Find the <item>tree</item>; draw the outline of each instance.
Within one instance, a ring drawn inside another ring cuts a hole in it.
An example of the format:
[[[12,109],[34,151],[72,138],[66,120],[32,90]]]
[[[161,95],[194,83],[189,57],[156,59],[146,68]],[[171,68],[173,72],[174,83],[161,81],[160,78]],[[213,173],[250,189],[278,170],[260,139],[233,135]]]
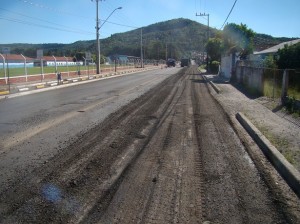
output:
[[[269,56],[265,58],[263,62],[263,66],[266,68],[276,69],[277,67],[276,61],[272,55],[269,55]]]
[[[246,59],[247,55],[253,53],[253,39],[255,35],[254,31],[252,29],[248,29],[246,24],[242,24],[238,25],[233,23],[226,25],[223,31],[223,41],[224,51],[227,53],[235,53],[239,52],[239,55],[240,59]]]
[[[280,69],[299,69],[300,67],[300,43],[297,43],[297,44],[289,46],[287,45],[285,45],[283,49],[279,49],[278,54],[279,56],[277,60],[277,64]]]
[[[210,38],[206,46],[207,54],[209,55],[210,59],[210,61],[219,61],[220,63],[221,56],[221,52],[222,40],[219,38]]]

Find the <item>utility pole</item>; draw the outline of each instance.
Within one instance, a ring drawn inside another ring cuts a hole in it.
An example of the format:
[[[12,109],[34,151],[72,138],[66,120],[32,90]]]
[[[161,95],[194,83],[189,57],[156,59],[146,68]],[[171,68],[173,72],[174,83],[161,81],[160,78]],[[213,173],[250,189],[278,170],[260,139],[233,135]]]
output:
[[[207,31],[207,43],[208,43],[210,36],[209,21],[209,14],[203,13],[197,14],[196,12],[196,16],[202,16],[200,17],[207,16],[208,25],[207,26],[208,30]],[[208,68],[208,55],[206,51],[206,56],[207,70]]]
[[[203,13],[197,14],[196,12],[196,16],[203,16],[201,17],[206,16],[207,16],[208,25],[206,26],[208,27],[207,34],[207,38],[209,41],[210,35],[209,20],[209,14]]]
[[[100,31],[99,24],[99,15],[98,6],[99,0],[96,0],[96,30],[97,46],[97,71],[96,69],[97,74],[100,74],[101,70],[100,69],[101,58],[100,49],[99,29]]]
[[[100,22],[99,15],[99,1],[103,1],[101,0],[90,0],[92,1],[96,1],[96,33],[97,47],[96,64],[96,73],[99,74],[101,73],[100,63],[101,63],[100,45],[100,36],[99,31],[100,29],[107,21],[114,12],[119,9],[122,9],[122,7],[119,7],[113,10],[108,17],[104,21],[100,27],[99,24],[99,20]]]
[[[99,74],[100,74],[100,49],[99,30],[100,30],[99,25],[99,1],[103,1],[101,0],[92,0],[90,1],[95,1],[96,3],[96,32],[97,49],[96,60],[96,73]]]
[[[168,59],[168,54],[167,45],[167,41],[166,44],[166,63]]]
[[[142,27],[141,30],[141,68],[145,67],[143,65],[143,43],[142,36],[143,32],[142,34]]]

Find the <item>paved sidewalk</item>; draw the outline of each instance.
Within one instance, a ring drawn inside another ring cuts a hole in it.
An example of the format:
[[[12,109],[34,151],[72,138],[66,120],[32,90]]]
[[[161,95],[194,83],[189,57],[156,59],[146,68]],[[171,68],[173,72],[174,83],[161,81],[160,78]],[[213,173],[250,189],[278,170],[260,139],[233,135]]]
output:
[[[234,117],[238,112],[242,112],[267,138],[286,158],[299,172],[300,170],[300,118],[295,119],[280,112],[273,112],[264,105],[264,100],[261,98],[249,98],[247,96],[226,80],[218,76],[206,75],[206,78],[217,86],[220,91],[219,95],[215,90],[211,91],[215,98],[222,106],[229,115]]]
[[[92,80],[99,79],[107,77],[116,76],[126,74],[132,74],[138,72],[156,69],[160,69],[160,67],[158,66],[148,66],[150,67],[140,68],[134,68],[126,69],[116,72],[104,72],[98,75],[95,74],[78,76],[74,77],[70,77],[63,79],[59,85],[57,79],[45,79],[41,81],[34,81],[22,82],[14,83],[10,85],[10,92],[8,85],[0,85],[0,99],[6,96],[9,96],[9,94],[15,94],[29,91],[38,90],[50,87],[59,86],[72,83],[76,83],[78,82]]]

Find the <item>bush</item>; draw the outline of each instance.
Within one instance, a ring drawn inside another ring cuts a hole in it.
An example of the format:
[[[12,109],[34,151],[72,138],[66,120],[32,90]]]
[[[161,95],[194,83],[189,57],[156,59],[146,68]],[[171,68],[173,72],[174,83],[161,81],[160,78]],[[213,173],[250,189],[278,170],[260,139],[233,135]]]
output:
[[[289,46],[287,45],[285,45],[283,49],[281,49],[278,51],[279,57],[277,61],[277,64],[280,69],[299,69],[300,67],[300,43],[297,43],[297,44]]]
[[[212,63],[210,65],[210,70],[212,74],[217,74],[219,70],[219,68],[220,62],[216,61],[212,61]]]
[[[277,65],[275,60],[273,56],[269,55],[269,56],[265,58],[263,62],[263,66],[266,68],[275,69],[277,69]]]

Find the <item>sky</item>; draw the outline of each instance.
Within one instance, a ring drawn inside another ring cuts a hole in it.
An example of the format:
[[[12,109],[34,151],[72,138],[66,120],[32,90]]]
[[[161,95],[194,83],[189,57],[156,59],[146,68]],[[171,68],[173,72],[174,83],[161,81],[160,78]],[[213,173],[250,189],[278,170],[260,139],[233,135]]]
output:
[[[146,26],[160,22],[178,18],[187,18],[198,22],[207,25],[207,16],[196,16],[196,14],[204,13],[209,14],[209,26],[220,30],[229,14],[227,23],[245,24],[250,28],[257,33],[262,33],[278,37],[300,37],[300,0],[184,0],[99,0],[99,16],[102,26],[100,30],[100,39],[105,38],[115,33],[120,33]],[[0,0],[0,44],[21,43],[72,43],[81,40],[91,40],[96,39],[96,0]],[[107,23],[103,23],[108,18]]]

